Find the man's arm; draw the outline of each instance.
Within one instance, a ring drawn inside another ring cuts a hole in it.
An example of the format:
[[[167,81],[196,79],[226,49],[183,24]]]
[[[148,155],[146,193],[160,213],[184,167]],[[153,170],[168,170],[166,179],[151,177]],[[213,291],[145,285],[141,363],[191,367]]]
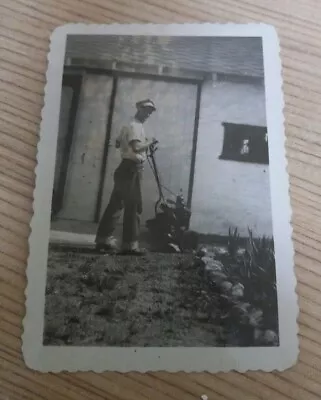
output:
[[[138,128],[137,130],[135,126],[136,125],[132,126],[128,133],[127,139],[129,144],[135,153],[142,153],[148,150],[149,147],[154,143],[155,143],[155,139],[148,140],[145,140],[145,136],[142,137],[141,131]]]
[[[126,135],[126,129],[127,128],[123,127],[120,132],[120,133],[116,139],[115,144],[116,149],[119,149],[121,145],[121,141],[123,136],[124,136],[125,133]]]
[[[156,142],[155,138],[150,140],[148,140],[144,143],[143,143],[139,140],[132,140],[130,143],[130,144],[132,148],[135,153],[141,153],[147,151],[150,146]]]

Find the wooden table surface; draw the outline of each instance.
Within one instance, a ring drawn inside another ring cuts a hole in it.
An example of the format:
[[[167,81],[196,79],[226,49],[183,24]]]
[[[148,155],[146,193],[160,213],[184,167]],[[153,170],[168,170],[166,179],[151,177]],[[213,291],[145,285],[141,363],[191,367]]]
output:
[[[321,225],[321,151],[321,138],[319,124],[321,120],[321,49],[320,45],[321,27],[321,3],[317,0],[227,0],[223,1],[213,0],[116,0],[1,0],[0,6],[0,176],[0,400],[28,399],[77,400],[84,399],[163,400],[167,399],[195,400],[205,393],[209,399],[300,399],[309,400],[321,398]],[[22,361],[21,346],[22,319],[24,315],[25,268],[28,251],[27,241],[32,210],[36,148],[43,96],[49,35],[55,26],[70,22],[93,22],[98,23],[127,22],[188,22],[193,21],[232,22],[264,22],[273,24],[278,28],[281,40],[284,79],[287,151],[291,181],[291,198],[294,211],[293,220],[296,255],[295,259],[300,309],[300,343],[301,351],[298,365],[284,373],[271,373],[253,372],[243,375],[236,373],[211,375],[207,373],[199,374],[186,374],[150,373],[145,375],[134,373],[123,375],[115,373],[40,374],[27,369]]]

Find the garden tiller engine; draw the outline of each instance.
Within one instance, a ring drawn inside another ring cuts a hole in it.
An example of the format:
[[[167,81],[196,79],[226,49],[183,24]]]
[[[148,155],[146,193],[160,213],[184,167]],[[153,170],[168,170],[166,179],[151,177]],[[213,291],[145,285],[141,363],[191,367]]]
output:
[[[155,204],[155,218],[151,219],[146,222],[147,227],[151,233],[152,239],[156,247],[159,251],[176,252],[180,252],[184,251],[184,239],[189,228],[191,212],[186,205],[181,191],[176,197],[176,201],[169,199],[165,199],[163,192],[163,188],[171,193],[172,192],[161,184],[160,178],[155,159],[155,153],[157,150],[157,142],[150,146],[148,154],[148,161],[156,181],[159,194],[159,197]]]

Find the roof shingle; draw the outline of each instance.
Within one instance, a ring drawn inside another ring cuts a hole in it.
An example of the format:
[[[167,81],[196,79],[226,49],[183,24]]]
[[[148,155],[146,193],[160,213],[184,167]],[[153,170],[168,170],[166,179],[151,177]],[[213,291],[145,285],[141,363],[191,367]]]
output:
[[[167,37],[144,36],[79,35],[68,36],[66,53],[66,57],[114,61],[137,64],[161,65],[173,68],[182,68],[197,71],[235,74],[256,77],[264,77],[262,42],[261,38],[245,37]]]

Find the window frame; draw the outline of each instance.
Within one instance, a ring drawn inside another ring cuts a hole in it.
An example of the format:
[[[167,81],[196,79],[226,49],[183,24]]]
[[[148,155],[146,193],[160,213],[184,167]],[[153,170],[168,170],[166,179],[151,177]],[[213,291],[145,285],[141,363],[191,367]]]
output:
[[[224,129],[223,136],[223,141],[221,153],[218,159],[222,160],[236,162],[241,162],[251,164],[269,165],[268,131],[266,126],[223,122],[222,125]],[[257,142],[261,148],[259,152],[255,151],[251,152],[251,140],[255,140],[259,138],[259,135],[262,135],[262,141],[266,142],[266,146],[259,144],[260,140]],[[240,152],[243,140],[250,140],[249,148],[250,152],[242,155]],[[233,145],[233,139],[239,135],[236,142],[239,142],[239,146]],[[248,135],[244,134],[245,129],[249,131]],[[244,132],[237,133],[238,129]]]

